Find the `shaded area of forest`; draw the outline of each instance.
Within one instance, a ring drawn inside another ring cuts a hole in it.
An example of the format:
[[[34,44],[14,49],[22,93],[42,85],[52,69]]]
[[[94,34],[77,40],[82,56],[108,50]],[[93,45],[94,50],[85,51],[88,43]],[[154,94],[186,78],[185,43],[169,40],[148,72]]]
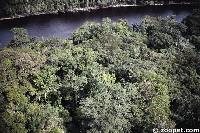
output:
[[[152,5],[160,5],[181,4],[199,4],[199,0],[0,0],[0,17],[6,18],[7,17],[16,17],[34,15],[42,14],[55,13],[66,12],[71,11],[69,12],[82,11],[86,11],[92,9],[96,9],[106,7],[122,5],[133,5],[137,6]]]

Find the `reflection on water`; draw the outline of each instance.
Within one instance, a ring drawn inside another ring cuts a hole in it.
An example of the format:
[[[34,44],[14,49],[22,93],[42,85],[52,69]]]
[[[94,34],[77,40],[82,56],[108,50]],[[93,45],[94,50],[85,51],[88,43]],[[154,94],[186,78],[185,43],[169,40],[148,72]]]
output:
[[[94,21],[98,22],[102,20],[102,18],[108,17],[115,21],[121,18],[127,20],[129,24],[133,24],[140,23],[140,22],[146,15],[155,16],[160,16],[164,17],[167,16],[176,15],[176,20],[180,22],[183,18],[192,13],[192,11],[194,7],[183,6],[180,6],[176,7],[138,7],[118,8],[114,8],[99,10],[91,12],[79,13],[72,14],[52,15],[34,16],[30,17],[12,20],[8,20],[0,22],[0,47],[4,46],[9,42],[12,37],[12,33],[10,31],[11,28],[16,27],[22,27],[27,29],[29,34],[29,35],[33,36],[42,37],[52,37],[67,38],[80,26],[85,22],[88,21]]]

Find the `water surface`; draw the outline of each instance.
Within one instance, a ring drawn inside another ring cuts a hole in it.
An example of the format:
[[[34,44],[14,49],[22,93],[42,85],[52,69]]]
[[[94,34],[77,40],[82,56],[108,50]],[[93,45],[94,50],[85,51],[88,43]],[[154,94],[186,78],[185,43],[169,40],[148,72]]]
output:
[[[18,19],[1,21],[0,24],[0,47],[4,47],[11,39],[13,35],[9,30],[15,27],[22,27],[26,29],[27,29],[29,35],[39,37],[45,37],[43,38],[51,37],[66,38],[70,37],[73,32],[80,26],[87,21],[93,21],[100,22],[103,18],[108,17],[115,21],[122,18],[127,20],[129,24],[133,24],[140,23],[143,18],[147,15],[152,16],[160,16],[164,17],[174,15],[176,16],[176,20],[180,22],[182,21],[182,19],[191,14],[194,8],[197,8],[193,6],[171,6],[163,7],[165,6],[162,6],[158,7],[133,7],[115,8],[101,9],[96,11],[80,13],[70,13],[55,15],[48,15],[34,16],[23,18]]]

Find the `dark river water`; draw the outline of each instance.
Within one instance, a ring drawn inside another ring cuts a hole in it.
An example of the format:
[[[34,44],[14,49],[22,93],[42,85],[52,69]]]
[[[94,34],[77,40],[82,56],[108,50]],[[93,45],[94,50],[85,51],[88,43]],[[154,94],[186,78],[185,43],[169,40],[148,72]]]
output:
[[[1,21],[0,24],[0,47],[2,47],[6,46],[13,36],[9,29],[11,29],[15,27],[21,27],[26,28],[30,36],[43,37],[45,38],[50,37],[66,38],[70,37],[73,32],[80,26],[87,21],[93,21],[100,22],[103,18],[108,17],[115,21],[121,18],[127,20],[129,24],[133,24],[140,23],[143,18],[147,15],[152,16],[160,16],[164,17],[167,16],[176,15],[176,20],[180,22],[182,21],[182,19],[191,14],[194,8],[198,8],[194,6],[171,6],[165,7],[161,6],[163,7],[135,7],[113,8],[103,9],[99,10],[90,12],[78,13],[70,13],[55,15],[48,15],[34,16],[23,18],[11,20]]]

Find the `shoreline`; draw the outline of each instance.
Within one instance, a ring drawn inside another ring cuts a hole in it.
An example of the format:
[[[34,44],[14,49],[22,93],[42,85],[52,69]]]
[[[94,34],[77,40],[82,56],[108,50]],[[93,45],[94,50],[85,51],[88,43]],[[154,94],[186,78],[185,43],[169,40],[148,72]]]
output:
[[[29,15],[31,14],[24,15],[20,15],[12,17],[8,17],[0,18],[0,22],[3,21],[17,19],[28,17],[34,16],[47,15],[65,14],[66,13],[74,13],[89,12],[98,10],[103,9],[114,8],[118,8],[133,7],[145,7],[152,6],[150,7],[167,6],[175,6],[179,5],[183,6],[188,5],[193,6],[197,6],[197,4],[200,4],[200,3],[191,3],[193,4],[189,3],[173,3],[171,4],[161,4],[145,5],[124,5],[126,4],[122,5],[123,4],[109,6],[103,7],[96,6],[96,7],[80,8],[69,9],[63,12],[58,11],[50,12],[43,12],[36,14]]]

